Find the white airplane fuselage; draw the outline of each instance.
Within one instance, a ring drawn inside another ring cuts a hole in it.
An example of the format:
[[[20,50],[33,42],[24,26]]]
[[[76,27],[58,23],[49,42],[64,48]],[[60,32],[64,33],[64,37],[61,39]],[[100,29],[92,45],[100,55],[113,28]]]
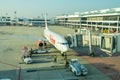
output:
[[[54,46],[55,46],[55,48],[59,50],[60,52],[61,50],[61,53],[67,52],[69,47],[68,46],[67,40],[63,37],[63,36],[51,31],[47,28],[45,28],[44,31],[44,35],[49,42]]]

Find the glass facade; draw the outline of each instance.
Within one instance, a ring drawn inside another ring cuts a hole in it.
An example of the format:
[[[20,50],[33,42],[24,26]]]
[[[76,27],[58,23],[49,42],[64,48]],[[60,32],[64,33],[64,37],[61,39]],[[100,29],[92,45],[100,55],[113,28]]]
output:
[[[119,25],[120,27],[120,21],[119,23],[120,19],[120,11],[115,10],[117,11],[114,10],[116,9],[111,9],[111,11],[107,11],[103,13],[99,11],[98,12],[100,13],[95,13],[89,14],[91,13],[85,14],[79,14],[79,17],[74,17],[76,16],[69,17],[69,16],[68,14],[67,19],[62,17],[63,18],[57,18],[58,22],[58,24],[61,24],[66,27],[69,27],[72,28],[70,27],[75,28],[86,27],[90,27],[91,29],[94,28],[98,28],[102,29],[100,28],[105,29],[111,30],[115,28],[116,28],[116,32],[118,30],[120,30],[119,27],[120,29]],[[113,10],[115,11],[112,11]]]

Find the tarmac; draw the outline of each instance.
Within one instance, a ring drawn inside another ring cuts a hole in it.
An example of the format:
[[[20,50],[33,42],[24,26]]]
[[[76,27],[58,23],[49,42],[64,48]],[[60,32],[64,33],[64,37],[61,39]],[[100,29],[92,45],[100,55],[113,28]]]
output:
[[[20,57],[21,57],[20,51],[22,46],[27,46],[34,49],[36,48],[36,40],[41,38],[42,37],[43,29],[45,28],[33,27],[0,27],[0,44],[1,42],[0,49],[0,80],[2,80],[6,78],[6,80],[8,79],[13,80],[111,80],[110,78],[105,75],[85,60],[78,56],[76,56],[76,52],[75,51],[71,49],[67,52],[68,58],[68,59],[77,58],[81,64],[84,64],[88,69],[88,75],[84,76],[75,76],[69,69],[65,67],[65,63],[64,56],[63,58],[59,52],[54,47],[50,48],[49,53],[41,54],[34,54],[32,55],[33,63],[31,64],[26,64],[23,62],[22,61]],[[74,33],[74,30],[69,28],[59,27],[53,26],[49,28],[52,29],[54,31],[61,33],[62,35],[66,35],[72,33]],[[54,62],[53,55],[57,55],[57,62]]]

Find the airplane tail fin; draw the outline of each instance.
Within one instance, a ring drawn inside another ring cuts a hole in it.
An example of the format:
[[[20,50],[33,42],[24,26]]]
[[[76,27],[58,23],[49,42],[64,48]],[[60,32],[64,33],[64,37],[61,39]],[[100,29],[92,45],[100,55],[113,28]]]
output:
[[[47,14],[45,14],[45,29],[48,29],[47,22]]]

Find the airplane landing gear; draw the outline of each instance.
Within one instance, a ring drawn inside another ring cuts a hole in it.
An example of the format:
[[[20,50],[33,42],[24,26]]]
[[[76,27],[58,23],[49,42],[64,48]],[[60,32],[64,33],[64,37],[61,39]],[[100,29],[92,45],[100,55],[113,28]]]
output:
[[[66,52],[62,52],[61,54],[64,58],[65,56],[66,58],[67,54]]]
[[[64,56],[64,53],[60,54],[63,56]]]
[[[65,52],[61,52],[61,56],[65,57],[63,56],[65,56]]]

